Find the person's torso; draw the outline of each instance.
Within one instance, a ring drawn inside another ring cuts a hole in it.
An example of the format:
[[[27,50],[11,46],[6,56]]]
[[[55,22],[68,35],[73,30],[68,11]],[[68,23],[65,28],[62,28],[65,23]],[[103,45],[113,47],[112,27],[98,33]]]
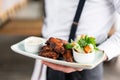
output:
[[[111,4],[109,0],[86,0],[79,23],[77,30],[76,36],[80,35],[81,34],[86,34],[95,36],[97,38],[97,42],[99,43],[103,41],[107,38],[107,35],[110,29],[113,24],[114,6],[113,8],[112,2]],[[43,36],[46,38],[52,37],[56,37],[60,38],[65,39],[67,40],[70,32],[71,25],[73,21],[78,4],[79,0],[45,0],[45,6],[46,16],[43,27],[42,32]]]

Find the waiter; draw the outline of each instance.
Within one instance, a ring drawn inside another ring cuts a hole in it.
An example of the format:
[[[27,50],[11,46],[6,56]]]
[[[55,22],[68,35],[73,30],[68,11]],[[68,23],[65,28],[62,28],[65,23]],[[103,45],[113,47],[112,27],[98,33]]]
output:
[[[108,37],[108,33],[110,30],[114,22],[114,13],[116,12],[120,13],[120,0],[45,0],[45,10],[46,16],[44,20],[44,26],[43,24],[42,34],[44,38],[55,37],[60,38],[65,40],[74,39],[78,36],[82,34],[85,34],[92,35],[96,38],[97,42],[97,44],[99,44],[98,48],[105,51],[106,56],[105,56],[103,61],[108,60],[110,60],[115,57],[119,55],[120,55],[120,29],[119,31],[114,33],[109,39]],[[46,80],[102,80],[103,74],[103,68],[102,63],[98,65],[98,66],[91,70],[85,70],[68,67],[63,66],[54,64],[48,62],[42,61],[42,63],[48,66],[47,71],[45,71],[43,70],[42,72],[47,72],[45,73],[41,74],[41,72],[42,69],[40,64],[41,64],[39,60],[36,60],[36,63],[33,76],[32,77],[33,80],[44,80],[43,77],[41,78],[42,75],[45,74],[47,75],[45,76]]]

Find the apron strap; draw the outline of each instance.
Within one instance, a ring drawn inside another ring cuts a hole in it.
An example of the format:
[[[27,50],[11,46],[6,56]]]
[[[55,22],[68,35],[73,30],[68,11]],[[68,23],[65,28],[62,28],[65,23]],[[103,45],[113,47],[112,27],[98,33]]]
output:
[[[81,16],[85,2],[87,0],[80,0],[78,5],[76,13],[71,27],[68,41],[69,42],[72,40],[70,39],[74,40],[76,32],[78,26],[79,20]]]

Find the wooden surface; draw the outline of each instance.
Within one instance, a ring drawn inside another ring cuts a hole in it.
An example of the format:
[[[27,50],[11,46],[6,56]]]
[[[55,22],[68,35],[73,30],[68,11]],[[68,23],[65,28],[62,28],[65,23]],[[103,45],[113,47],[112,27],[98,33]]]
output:
[[[41,34],[41,30],[42,26],[41,28],[42,24],[42,20],[41,19],[39,20],[13,20],[9,22],[1,28],[0,29],[0,34],[13,35],[40,35]]]

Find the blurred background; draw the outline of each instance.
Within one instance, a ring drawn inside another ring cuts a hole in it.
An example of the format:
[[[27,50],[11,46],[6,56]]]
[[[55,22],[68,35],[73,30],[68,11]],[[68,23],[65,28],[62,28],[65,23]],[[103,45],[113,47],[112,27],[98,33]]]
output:
[[[30,80],[34,66],[34,62],[35,60],[31,58],[18,54],[14,53],[10,48],[11,45],[16,43],[28,37],[29,36],[39,36],[41,35],[41,31],[43,19],[43,8],[44,10],[43,4],[43,0],[0,0],[0,55],[0,80]],[[104,80],[120,80],[120,57],[117,57],[108,62],[105,62],[104,65],[104,71],[105,69],[104,76]],[[116,23],[115,21],[115,23],[109,34],[109,36],[115,32],[113,31],[120,29],[120,17],[117,13],[115,16]]]

